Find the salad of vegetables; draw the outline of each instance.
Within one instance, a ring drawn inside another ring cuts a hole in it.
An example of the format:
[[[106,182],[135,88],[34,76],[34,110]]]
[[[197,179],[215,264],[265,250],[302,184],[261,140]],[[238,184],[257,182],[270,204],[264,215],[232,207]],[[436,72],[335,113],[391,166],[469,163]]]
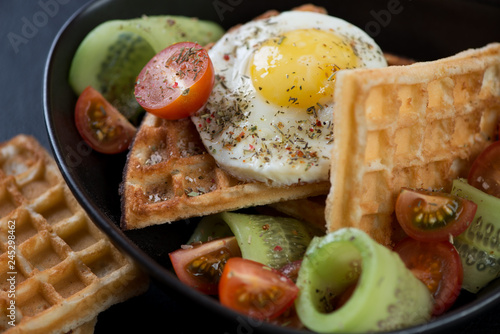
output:
[[[225,212],[203,218],[186,244],[169,254],[174,270],[181,281],[202,293],[215,296],[224,305],[240,313],[256,319],[327,333],[344,332],[369,332],[399,329],[423,323],[449,309],[463,289],[475,293],[500,275],[500,142],[497,141],[484,151],[473,164],[467,179],[456,179],[451,193],[418,189],[402,188],[396,203],[395,215],[406,236],[391,249],[377,243],[361,230],[347,228],[325,234],[295,219],[280,216]],[[169,16],[160,20],[137,19],[131,23],[106,23],[84,41],[73,62],[70,80],[79,98],[75,111],[76,125],[83,138],[96,150],[103,153],[117,153],[126,149],[135,135],[136,111],[142,109],[168,119],[177,119],[189,116],[207,101],[214,82],[213,68],[206,51],[201,45],[220,38],[222,31],[210,23]],[[130,77],[106,81],[110,76],[109,69],[95,67],[83,72],[81,58],[103,43],[103,31],[118,38],[112,39],[137,56],[131,66],[137,71],[133,78],[134,100],[126,114],[119,108],[130,96]],[[160,42],[154,31],[164,31],[161,21],[183,26],[184,35]],[[111,100],[111,90],[116,95],[116,82],[129,90],[117,99]],[[166,76],[173,84],[165,90],[159,90],[158,85]],[[166,61],[169,68],[159,70],[155,65],[159,58]],[[189,35],[203,44],[184,42]],[[151,47],[142,49],[134,48],[144,42]],[[141,23],[149,29],[136,30]]]
[[[227,212],[203,218],[186,245],[170,254],[175,271],[182,281],[203,292],[216,295],[224,305],[249,316],[282,324],[292,324],[319,332],[369,332],[399,329],[422,323],[445,312],[452,306],[462,289],[477,292],[499,275],[498,253],[500,214],[500,194],[490,195],[458,178],[451,193],[403,188],[396,203],[396,217],[407,236],[398,242],[392,250],[378,244],[360,230],[347,228],[323,235],[300,222],[291,218]],[[488,147],[473,164],[469,177],[489,179],[491,188],[498,188],[500,177],[495,177],[500,171],[500,140]],[[479,170],[483,164],[490,167]],[[206,283],[211,285],[208,293]]]

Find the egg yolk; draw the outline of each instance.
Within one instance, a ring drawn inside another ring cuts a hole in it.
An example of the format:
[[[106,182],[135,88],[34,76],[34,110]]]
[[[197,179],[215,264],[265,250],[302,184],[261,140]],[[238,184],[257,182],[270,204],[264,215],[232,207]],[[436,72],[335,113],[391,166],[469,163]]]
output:
[[[358,66],[358,59],[352,47],[341,37],[333,33],[316,29],[304,29],[287,32],[277,37],[264,41],[256,51],[250,63],[250,73],[254,87],[266,101],[282,106],[292,106],[307,108],[324,103],[332,99],[334,89],[335,73],[341,69],[354,68]]]

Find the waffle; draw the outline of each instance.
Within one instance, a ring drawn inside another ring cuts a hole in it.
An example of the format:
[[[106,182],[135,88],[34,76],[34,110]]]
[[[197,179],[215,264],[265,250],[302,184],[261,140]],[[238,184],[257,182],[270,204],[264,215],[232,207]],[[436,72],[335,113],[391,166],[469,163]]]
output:
[[[350,225],[364,230],[381,243],[390,246],[393,232],[393,215],[395,199],[402,186],[449,190],[452,179],[465,174],[475,156],[494,140],[500,112],[500,44],[494,43],[479,49],[465,51],[453,56],[435,61],[417,63],[406,66],[395,66],[379,69],[363,69],[338,72],[336,79],[335,99],[338,106],[334,115],[335,133],[331,170],[331,189],[327,199],[325,215],[329,232]]]
[[[34,138],[22,134],[0,145],[0,331],[7,333],[64,333],[69,332],[92,333],[97,315],[111,305],[125,300],[144,291],[148,285],[148,279],[133,262],[119,252],[105,235],[96,227],[78,204],[65,183],[53,159]],[[11,302],[15,302],[15,310],[9,310]],[[15,319],[15,327],[8,323]]]
[[[322,195],[313,197],[291,200],[269,204],[268,206],[288,216],[292,217],[305,223],[312,227],[314,227],[319,231],[325,231],[326,222],[325,219],[325,205],[326,195]]]
[[[329,193],[329,181],[283,187],[272,187],[256,182],[244,182],[234,178],[217,166],[212,156],[208,154],[200,139],[199,135],[190,119],[183,119],[175,121],[165,120],[147,113],[138,131],[128,155],[122,183],[120,187],[122,206],[122,214],[121,225],[123,229],[128,230],[226,211]]]

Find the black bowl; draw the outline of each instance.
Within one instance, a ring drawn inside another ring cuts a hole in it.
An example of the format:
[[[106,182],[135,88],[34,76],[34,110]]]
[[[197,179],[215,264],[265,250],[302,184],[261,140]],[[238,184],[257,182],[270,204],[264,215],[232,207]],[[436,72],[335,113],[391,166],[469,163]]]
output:
[[[107,156],[90,150],[81,139],[74,124],[73,112],[77,97],[68,85],[68,72],[72,58],[79,44],[89,31],[100,23],[112,19],[134,18],[142,15],[167,14],[191,16],[216,21],[225,28],[247,21],[269,9],[285,10],[300,5],[303,1],[276,1],[271,5],[266,1],[220,0],[209,1],[197,0],[169,1],[141,0],[109,0],[89,3],[71,17],[58,34],[52,46],[46,66],[44,80],[44,102],[46,125],[56,160],[66,181],[80,203],[101,229],[113,240],[116,245],[140,263],[146,271],[170,293],[197,303],[206,309],[253,332],[294,332],[289,330],[248,320],[221,306],[215,299],[203,295],[180,283],[173,271],[167,254],[186,242],[197,220],[193,219],[171,224],[124,232],[119,227],[121,211],[118,190],[126,154]],[[313,2],[328,9],[330,13],[353,23],[368,32],[385,51],[420,60],[430,60],[448,56],[468,48],[480,47],[494,41],[500,41],[500,6],[487,2],[476,2],[452,0],[399,1],[395,0],[369,1],[344,1],[318,0]],[[405,333],[434,333],[452,329],[500,301],[500,283],[496,281],[477,295],[462,293],[453,309],[446,314],[424,325],[407,329]]]

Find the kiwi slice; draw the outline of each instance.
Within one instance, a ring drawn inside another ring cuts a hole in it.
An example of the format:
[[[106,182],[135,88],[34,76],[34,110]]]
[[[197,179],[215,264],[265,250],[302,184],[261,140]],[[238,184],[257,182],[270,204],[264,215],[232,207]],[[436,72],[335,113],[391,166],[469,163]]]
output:
[[[104,22],[92,30],[85,38],[79,46],[72,61],[69,74],[69,81],[74,92],[78,95],[89,85],[97,90],[124,115],[135,125],[144,111],[137,102],[134,95],[134,87],[137,76],[150,59],[157,53],[173,43],[184,41],[192,41],[203,45],[215,41],[223,35],[223,29],[215,23],[181,16],[146,16],[141,18],[126,20],[115,20]]]
[[[304,325],[313,331],[327,333],[377,332],[394,330],[420,324],[429,321],[433,307],[433,300],[428,288],[407,269],[398,254],[379,244],[361,230],[352,228],[345,228],[321,237],[315,237],[307,249],[298,274],[297,285],[301,291],[295,303],[298,316]],[[338,307],[334,301],[342,298],[347,289],[352,291],[350,297]]]
[[[299,260],[301,260],[312,238],[312,233],[305,224],[300,221],[293,218],[230,212],[224,212],[218,214],[206,217],[202,219],[190,238],[189,242],[205,241],[209,238],[216,238],[231,235],[235,235],[243,257],[249,259],[262,263],[272,268],[278,269],[289,263]]]
[[[461,257],[464,271],[462,288],[473,293],[477,292],[491,281],[500,275],[500,199],[484,192],[468,184],[466,179],[458,179],[453,182],[452,194],[472,201],[477,204],[477,210],[473,221],[466,231],[454,238],[454,244]]]
[[[201,219],[196,227],[187,243],[190,244],[202,242],[206,242],[211,240],[226,237],[234,235],[231,230],[227,224],[221,217],[221,215],[213,215],[205,216]]]
[[[243,257],[249,259],[262,263],[272,268],[278,269],[291,262],[302,259],[303,256],[312,238],[310,232],[303,222],[293,218],[262,215],[252,215],[239,213],[225,212],[221,214],[222,219],[228,224],[238,241]]]

